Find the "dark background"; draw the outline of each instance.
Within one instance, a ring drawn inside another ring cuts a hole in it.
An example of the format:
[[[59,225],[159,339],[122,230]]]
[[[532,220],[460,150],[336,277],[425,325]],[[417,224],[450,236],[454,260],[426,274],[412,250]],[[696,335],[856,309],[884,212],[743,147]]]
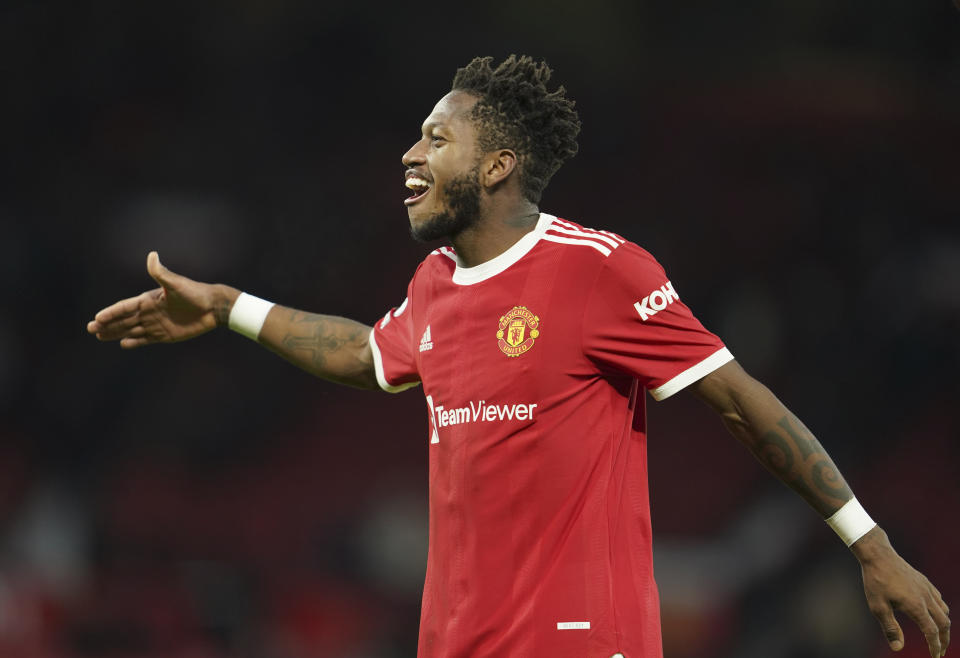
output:
[[[311,378],[233,333],[219,332],[185,344],[125,352],[85,335],[85,323],[103,306],[152,286],[143,269],[147,251],[158,248],[166,266],[197,279],[223,281],[281,303],[372,322],[402,299],[409,276],[429,248],[408,239],[400,158],[458,67],[480,54],[526,53],[547,59],[578,104],[583,124],[580,154],[555,176],[541,209],[626,236],[655,253],[694,312],[815,431],[900,552],[928,574],[955,607],[960,599],[958,336],[960,325],[960,13],[946,0],[892,3],[843,0],[445,4],[355,4],[245,0],[237,2],[6,2],[0,10],[2,196],[0,217],[0,655],[20,658],[145,657],[388,658],[414,655],[426,540],[426,418],[421,394],[388,395],[342,389]],[[705,409],[682,393],[650,410],[650,457],[656,558],[668,658],[885,656],[883,638],[861,597],[857,563],[812,511],[760,468]],[[922,636],[906,621],[907,656],[924,656]]]

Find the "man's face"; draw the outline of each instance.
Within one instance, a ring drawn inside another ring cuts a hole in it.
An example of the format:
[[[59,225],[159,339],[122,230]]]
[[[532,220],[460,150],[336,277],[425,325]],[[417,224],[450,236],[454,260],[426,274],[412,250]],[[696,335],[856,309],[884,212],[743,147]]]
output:
[[[407,167],[406,184],[415,194],[405,200],[413,238],[424,241],[457,235],[474,224],[479,218],[481,188],[478,180],[479,170],[479,155],[476,150],[476,132],[468,114],[476,102],[476,97],[464,92],[453,91],[449,93],[438,102],[422,125],[422,138],[405,153],[401,161]]]

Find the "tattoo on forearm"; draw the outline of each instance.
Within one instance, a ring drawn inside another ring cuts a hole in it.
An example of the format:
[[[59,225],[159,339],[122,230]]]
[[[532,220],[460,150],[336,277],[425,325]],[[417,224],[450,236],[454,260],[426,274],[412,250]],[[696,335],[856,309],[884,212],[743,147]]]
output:
[[[359,339],[362,332],[346,320],[313,314],[295,310],[291,312],[290,321],[293,329],[284,336],[281,343],[284,348],[291,351],[298,350],[307,352],[311,363],[317,370],[324,370],[327,365],[329,357],[339,351],[346,345]]]
[[[827,513],[836,503],[846,501],[852,494],[830,458],[817,440],[804,427],[796,428],[787,414],[777,422],[778,429],[767,430],[758,441],[756,455],[765,466],[781,479],[796,490],[822,512]]]

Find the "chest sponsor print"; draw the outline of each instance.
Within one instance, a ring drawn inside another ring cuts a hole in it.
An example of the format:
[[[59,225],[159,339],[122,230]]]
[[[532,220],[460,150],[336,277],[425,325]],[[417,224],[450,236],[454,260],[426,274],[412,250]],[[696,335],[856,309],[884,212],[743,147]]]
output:
[[[500,317],[498,330],[496,334],[500,350],[508,357],[518,357],[531,349],[540,334],[540,318],[524,306],[516,306]]]
[[[511,403],[501,404],[489,403],[485,400],[471,401],[465,406],[449,408],[435,400],[430,394],[426,398],[430,414],[431,434],[430,444],[440,443],[439,429],[459,425],[474,423],[485,423],[519,421],[534,421],[538,403]]]

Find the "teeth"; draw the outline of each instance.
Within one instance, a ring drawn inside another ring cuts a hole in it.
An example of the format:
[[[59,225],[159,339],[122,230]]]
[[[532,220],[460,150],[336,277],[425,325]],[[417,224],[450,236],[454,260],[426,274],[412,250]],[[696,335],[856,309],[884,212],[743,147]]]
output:
[[[412,176],[407,178],[405,182],[405,186],[410,189],[415,190],[425,188],[429,188],[429,183],[425,180],[416,176]]]

